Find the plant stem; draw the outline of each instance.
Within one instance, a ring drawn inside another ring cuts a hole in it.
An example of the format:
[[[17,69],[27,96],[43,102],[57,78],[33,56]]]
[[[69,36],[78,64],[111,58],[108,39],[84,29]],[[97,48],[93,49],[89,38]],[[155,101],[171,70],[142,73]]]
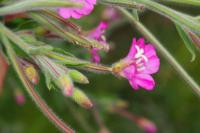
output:
[[[143,9],[144,6],[136,3],[137,2],[135,2],[128,0],[119,0],[121,1],[117,0],[98,0],[101,1],[99,2],[103,4],[110,5],[119,6],[129,8],[135,8],[141,10],[139,9]]]
[[[123,3],[119,0],[100,0],[103,4],[104,2],[104,1],[112,3],[113,2],[116,4],[114,5],[130,8],[128,7],[135,6],[137,4],[141,4],[146,8],[157,13],[162,15],[179,24],[187,27],[191,29],[190,30],[200,33],[200,25],[196,19],[195,21],[195,18],[186,14],[182,13],[170,8],[152,0],[123,0]],[[126,3],[126,7],[124,3]]]
[[[68,126],[60,119],[58,117],[48,106],[45,102],[35,90],[34,86],[26,79],[19,63],[17,60],[16,55],[10,44],[8,40],[5,36],[2,35],[2,39],[6,48],[8,55],[9,56],[12,63],[14,67],[14,68],[19,76],[23,84],[26,89],[26,90],[30,96],[36,104],[46,117],[62,131],[68,133],[74,133],[75,131]]]
[[[52,50],[53,50],[53,47],[49,46],[50,45],[44,46],[31,46],[23,40],[9,29],[0,22],[0,31],[4,34],[14,43],[19,47],[25,52],[28,54],[35,54],[44,53],[42,52],[46,53],[47,51],[47,53]]]
[[[200,6],[200,1],[198,0],[159,0],[162,2],[169,2],[181,4],[184,4],[196,6]]]
[[[200,25],[194,18],[190,16],[174,10],[170,8],[160,4],[151,0],[134,0],[137,2],[141,4],[144,4],[146,8],[167,17],[173,21],[174,21],[180,24],[180,25],[184,25],[188,27],[192,30],[195,31],[200,32]]]
[[[184,69],[176,60],[156,38],[143,24],[138,21],[126,10],[122,8],[118,8],[128,19],[138,30],[139,31],[140,31],[142,35],[152,43],[153,43],[163,56],[173,67],[181,77],[182,78],[187,82],[194,91],[195,92],[200,96],[200,88],[199,86],[192,78]]]
[[[63,0],[49,0],[51,1],[47,0],[22,0],[24,1],[19,1],[7,6],[0,8],[0,16],[11,14],[15,14],[21,12],[29,11],[34,10],[38,10],[43,9],[49,7],[55,7],[53,8],[58,7],[81,7],[80,3],[71,2]]]
[[[29,16],[37,22],[43,25],[49,29],[55,32],[56,34],[65,39],[76,45],[78,45],[89,49],[94,48],[100,49],[101,50],[108,51],[109,49],[109,45],[104,45],[99,42],[95,40],[89,39],[77,34],[72,33],[68,31],[64,28],[60,24],[57,19],[52,19],[52,16],[47,16],[38,12],[33,12],[29,13]]]
[[[48,57],[53,58],[61,62],[61,64],[68,65],[77,66],[82,68],[82,67],[87,69],[90,70],[94,70],[94,71],[106,73],[107,71],[107,73],[111,73],[112,72],[112,68],[107,66],[102,65],[94,63],[93,63],[79,59],[75,57],[68,56],[56,53],[57,52],[50,52],[46,54]]]
[[[2,51],[0,49],[0,96],[3,88],[4,82],[4,81],[7,71],[8,67],[8,63],[5,57],[4,56]]]

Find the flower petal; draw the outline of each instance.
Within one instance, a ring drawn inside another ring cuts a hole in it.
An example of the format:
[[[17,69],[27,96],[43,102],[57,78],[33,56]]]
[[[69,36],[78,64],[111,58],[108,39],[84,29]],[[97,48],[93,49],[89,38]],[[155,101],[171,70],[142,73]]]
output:
[[[136,38],[133,38],[131,46],[128,54],[126,58],[131,59],[133,59],[136,53],[136,50],[135,46],[137,43]]]
[[[70,18],[71,16],[71,10],[67,8],[59,8],[58,11],[60,16],[66,19]]]
[[[98,49],[94,48],[90,51],[90,52],[92,56],[92,60],[91,58],[92,62],[99,63],[101,59],[98,53]]]
[[[129,81],[133,79],[135,75],[136,70],[135,65],[131,65],[129,66],[124,69],[123,70],[121,73],[121,75],[129,80]]]
[[[136,44],[141,48],[144,48],[145,46],[145,42],[144,38],[139,38]]]
[[[145,53],[145,55],[149,58],[156,55],[156,51],[153,45],[149,44],[147,45],[146,45],[144,49]]]
[[[150,58],[148,58],[148,62],[145,63],[145,70],[142,72],[148,74],[153,74],[159,71],[160,64],[160,60],[159,59],[157,56],[153,56]]]
[[[129,80],[129,83],[134,90],[138,90],[139,88],[139,87],[135,82],[134,80]]]
[[[89,15],[92,11],[94,8],[95,3],[96,5],[96,0],[72,0],[70,1],[78,2],[83,4],[83,7],[81,8],[67,7],[69,8],[59,8],[58,11],[59,15],[62,16],[62,17],[67,19],[72,17],[73,18],[78,19],[82,17],[82,16]]]
[[[155,85],[155,82],[151,75],[145,74],[137,74],[135,77],[135,83],[141,87],[145,89],[150,91],[151,89],[152,91]]]
[[[86,0],[87,3],[94,5],[96,4],[96,0]]]

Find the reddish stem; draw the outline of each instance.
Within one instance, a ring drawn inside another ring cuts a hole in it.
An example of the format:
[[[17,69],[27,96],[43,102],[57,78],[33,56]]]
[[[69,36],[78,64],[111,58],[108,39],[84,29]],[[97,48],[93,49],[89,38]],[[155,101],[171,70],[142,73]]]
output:
[[[24,79],[20,79],[25,83],[27,87],[26,88],[28,92],[32,98],[34,102],[38,105],[39,109],[45,114],[43,115],[46,115],[49,120],[51,120],[56,126],[60,128],[60,130],[66,133],[75,133],[75,131],[68,126],[60,119],[58,117],[48,106],[38,93],[36,92],[33,85],[25,78]],[[21,73],[24,75],[24,73],[20,68]],[[21,68],[22,68],[19,63],[19,60],[18,63],[20,67]]]
[[[138,117],[127,111],[123,109],[121,109],[116,108],[112,111],[116,113],[117,113],[123,117],[124,117],[132,121],[137,123],[138,119]]]
[[[4,57],[2,53],[0,53],[0,95],[2,90],[3,84],[5,77],[7,71],[8,65],[5,58]]]

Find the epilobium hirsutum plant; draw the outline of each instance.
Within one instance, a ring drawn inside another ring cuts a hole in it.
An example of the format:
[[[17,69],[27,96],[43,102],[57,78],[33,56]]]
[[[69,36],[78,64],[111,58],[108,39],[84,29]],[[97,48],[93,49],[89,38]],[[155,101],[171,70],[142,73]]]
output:
[[[134,91],[142,88],[151,92],[155,87],[157,82],[153,79],[153,75],[159,71],[160,64],[160,60],[156,50],[168,61],[182,78],[186,81],[195,92],[200,96],[200,87],[193,79],[158,40],[139,20],[139,11],[143,11],[150,10],[170,19],[176,26],[178,32],[188,50],[192,55],[191,61],[194,61],[196,57],[196,51],[200,45],[200,25],[199,16],[192,16],[170,8],[164,4],[168,2],[172,3],[188,4],[194,6],[200,7],[200,3],[196,0],[190,0],[190,3],[185,0],[158,1],[150,0],[62,0],[23,0],[19,1],[3,1],[0,10],[1,21],[0,24],[0,35],[1,39],[0,48],[0,70],[5,72],[7,67],[6,59],[13,67],[30,96],[47,118],[63,132],[71,133],[76,132],[54,114],[34,87],[39,86],[40,73],[45,76],[46,85],[49,90],[57,88],[63,95],[77,103],[81,106],[88,109],[93,107],[92,100],[88,97],[86,93],[77,87],[77,83],[82,84],[89,84],[89,80],[84,74],[79,71],[81,69],[92,72],[103,73],[110,73],[119,77],[127,78]],[[141,38],[137,39],[134,37],[127,56],[111,65],[105,65],[101,64],[101,58],[100,51],[108,52],[111,46],[106,39],[105,32],[113,25],[116,20],[124,19],[127,18],[130,22],[141,34]],[[80,19],[91,14],[97,4],[102,4],[107,6],[104,16],[105,20],[101,20],[98,26],[88,31],[83,31],[80,25],[73,22],[73,19],[77,19],[76,22]],[[48,40],[61,40],[88,50],[83,55],[91,54],[91,59],[80,59],[71,53],[77,53],[71,46],[69,51],[51,44],[50,45]],[[23,17],[25,22],[31,20],[34,24],[32,28],[14,30],[6,24],[19,17]],[[132,116],[134,122],[147,132],[157,132],[156,128],[154,124],[142,118]],[[104,124],[103,120],[99,121],[99,115],[95,112],[101,131],[108,130]],[[24,100],[21,91],[16,90],[17,100],[20,105]],[[128,117],[126,112],[114,109],[115,111],[123,116]],[[5,73],[0,77],[1,88]]]

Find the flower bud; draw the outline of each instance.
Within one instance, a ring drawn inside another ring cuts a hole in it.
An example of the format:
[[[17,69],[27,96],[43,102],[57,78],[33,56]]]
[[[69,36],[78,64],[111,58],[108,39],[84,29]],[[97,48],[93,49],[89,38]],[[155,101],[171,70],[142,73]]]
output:
[[[73,92],[73,84],[69,76],[67,75],[62,75],[64,76],[61,76],[58,78],[58,82],[56,82],[59,87],[63,90],[63,94],[67,96],[72,96]]]
[[[91,101],[84,92],[77,88],[74,88],[74,92],[72,96],[72,99],[81,106],[88,109],[93,107],[93,105]]]
[[[29,65],[25,66],[24,70],[27,78],[28,78],[29,81],[36,85],[39,83],[39,76],[37,71],[34,67],[33,65]]]
[[[73,81],[84,84],[88,84],[89,82],[86,76],[79,72],[80,71],[74,70],[69,70],[68,75],[69,73],[70,78],[71,77]]]
[[[25,97],[23,93],[20,89],[16,89],[15,92],[15,99],[17,104],[19,105],[23,105],[25,102]]]
[[[156,125],[154,123],[147,119],[143,118],[139,118],[137,121],[138,126],[142,128],[146,133],[156,133],[157,131]]]

